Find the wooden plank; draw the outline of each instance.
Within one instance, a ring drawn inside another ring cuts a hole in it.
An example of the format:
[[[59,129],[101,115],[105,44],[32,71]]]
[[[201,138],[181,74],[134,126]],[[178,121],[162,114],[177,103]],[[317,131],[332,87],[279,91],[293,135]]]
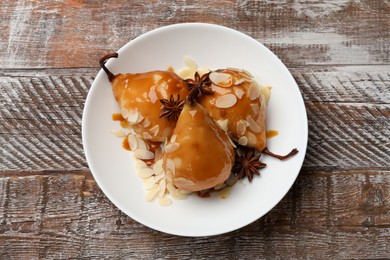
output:
[[[0,170],[31,170],[35,171],[48,170],[88,170],[83,153],[81,139],[81,121],[83,105],[89,88],[93,80],[93,74],[77,74],[77,70],[23,71],[4,71],[0,79],[1,96],[0,113],[0,145],[5,148],[0,151]],[[341,72],[309,72],[305,73],[293,73],[300,87],[306,104],[309,122],[309,141],[307,154],[304,165],[307,169],[319,167],[341,170],[350,168],[359,169],[367,167],[382,169],[389,167],[390,147],[388,138],[390,132],[390,75],[385,72],[359,73]]]
[[[294,72],[293,75],[300,88],[302,94],[305,101],[312,102],[326,102],[349,103],[389,104],[390,104],[390,66],[387,72],[352,72],[312,72]]]
[[[295,1],[280,1],[276,3],[272,0],[262,1],[251,0],[247,1],[177,1],[168,5],[163,1],[127,1],[119,0],[107,2],[102,0],[96,1],[11,1],[1,0],[0,44],[5,51],[0,53],[0,61],[3,68],[37,68],[60,67],[95,67],[97,61],[102,55],[116,50],[132,39],[152,29],[173,23],[188,22],[206,22],[224,25],[241,31],[262,42],[272,50],[290,67],[313,65],[321,65],[338,64],[342,65],[371,64],[390,64],[390,47],[389,18],[390,6],[388,1],[375,1],[355,0],[309,2]]]
[[[1,257],[30,258],[76,258],[105,257],[116,258],[165,257],[180,258],[187,257],[196,258],[224,256],[228,255],[235,259],[251,256],[269,258],[284,257],[288,254],[291,258],[386,258],[390,253],[390,191],[390,171],[371,172],[357,172],[346,175],[336,172],[330,175],[325,173],[306,174],[300,175],[290,192],[274,209],[261,219],[239,230],[220,236],[208,238],[186,238],[173,236],[154,231],[134,221],[122,213],[105,198],[88,172],[68,173],[58,175],[51,173],[17,177],[6,171],[0,179],[0,211],[1,215],[0,242]]]
[[[83,105],[89,88],[92,82],[92,77],[47,77],[13,78],[1,79],[1,110],[0,142],[3,148],[1,152],[1,169],[33,169],[37,170],[54,169],[59,169],[64,167],[70,170],[75,169],[87,169],[81,143],[81,121]]]

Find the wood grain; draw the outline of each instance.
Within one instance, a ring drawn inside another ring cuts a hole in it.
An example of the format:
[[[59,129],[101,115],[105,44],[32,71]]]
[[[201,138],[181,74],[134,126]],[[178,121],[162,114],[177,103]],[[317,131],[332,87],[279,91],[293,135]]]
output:
[[[293,73],[303,93],[309,121],[309,139],[307,155],[303,167],[311,168],[322,167],[323,170],[361,169],[365,167],[388,170],[390,153],[390,91],[390,77],[388,73],[306,72],[308,73]],[[83,104],[93,79],[92,74],[81,75],[76,71],[59,70],[57,75],[53,72],[49,75],[44,72],[37,76],[24,72],[24,76],[19,76],[20,71],[13,72],[7,71],[0,79],[1,96],[0,141],[4,148],[0,154],[1,170],[64,170],[88,170],[84,157],[81,140],[81,123]]]
[[[48,77],[16,78],[0,79],[1,93],[1,132],[0,141],[3,147],[1,154],[1,169],[33,169],[37,170],[60,169],[87,169],[82,148],[81,137],[81,121],[83,105],[93,77],[60,77],[46,76]]]
[[[281,0],[164,1],[160,0],[135,1],[71,0],[43,1],[24,0],[12,1],[0,0],[0,186],[0,259],[62,259],[75,258],[144,259],[157,258],[202,259],[388,259],[390,253],[390,1],[359,0],[299,1]],[[309,120],[309,142],[305,162],[296,183],[281,202],[261,219],[239,230],[216,237],[188,238],[173,236],[154,231],[134,221],[118,210],[102,193],[89,172],[83,153],[81,139],[81,118],[86,95],[98,70],[97,60],[104,54],[117,50],[132,39],[152,29],[170,24],[184,22],[208,22],[227,26],[246,33],[267,46],[289,67],[302,92]]]
[[[0,179],[0,210],[3,214],[0,232],[0,250],[2,258],[10,257],[9,252],[16,258],[88,258],[92,257],[103,258],[136,258],[141,255],[150,258],[168,257],[173,258],[202,258],[221,254],[233,259],[240,259],[244,257],[282,258],[288,254],[290,258],[305,258],[328,259],[336,256],[354,258],[388,257],[390,250],[390,214],[390,172],[367,172],[364,177],[359,173],[347,175],[336,172],[332,175],[321,173],[301,176],[282,202],[263,218],[242,229],[220,236],[209,238],[183,238],[152,231],[123,214],[105,198],[88,172],[53,174],[49,171],[45,174],[17,177],[12,174]]]
[[[355,0],[301,2],[303,1],[232,1],[228,0],[218,1],[175,1],[168,3],[161,1],[123,1],[117,0],[108,2],[103,0],[87,1],[73,1],[69,0],[55,1],[11,1],[1,0],[0,44],[5,51],[0,53],[0,61],[3,68],[90,67],[95,67],[98,59],[103,55],[118,49],[132,39],[152,29],[170,24],[184,22],[204,22],[220,24],[239,30],[262,42],[273,51],[290,67],[313,65],[355,64],[390,64],[390,42],[389,23],[390,1]]]

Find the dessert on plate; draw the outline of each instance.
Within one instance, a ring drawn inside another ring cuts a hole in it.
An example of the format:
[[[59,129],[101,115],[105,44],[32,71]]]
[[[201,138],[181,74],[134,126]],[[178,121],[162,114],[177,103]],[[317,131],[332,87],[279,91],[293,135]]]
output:
[[[136,158],[136,166],[138,174],[144,182],[147,193],[145,198],[148,202],[158,196],[160,204],[164,206],[171,204],[168,194],[173,198],[184,199],[188,193],[195,192],[202,196],[208,195],[210,191],[227,189],[239,180],[246,177],[251,181],[254,175],[259,174],[258,170],[267,166],[259,160],[262,152],[280,159],[286,159],[298,152],[295,148],[286,156],[275,155],[266,148],[266,109],[270,94],[270,88],[259,85],[250,73],[242,69],[228,68],[213,70],[197,68],[193,61],[187,61],[188,68],[176,73],[171,70],[159,70],[141,73],[114,74],[104,65],[109,58],[118,58],[118,53],[105,55],[100,61],[101,68],[106,72],[121,113],[121,126],[129,131],[125,139]]]

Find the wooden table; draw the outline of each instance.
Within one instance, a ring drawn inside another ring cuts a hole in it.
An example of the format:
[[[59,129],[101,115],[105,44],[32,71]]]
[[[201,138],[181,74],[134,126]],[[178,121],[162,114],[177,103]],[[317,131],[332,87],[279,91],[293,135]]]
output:
[[[390,258],[390,4],[389,0],[307,1],[240,1],[231,0],[215,1],[123,1],[83,0],[37,1],[27,0],[11,1],[1,0],[0,22],[0,88],[0,259],[67,258],[226,258],[230,259],[251,258],[304,258],[327,259],[362,258]],[[227,26],[243,32],[263,43],[280,57],[293,74],[301,90],[306,105],[309,123],[309,140],[306,158],[298,179],[284,199],[269,213],[257,221],[239,230],[215,237],[187,238],[164,234],[150,229],[134,221],[118,210],[101,192],[91,174],[84,157],[81,139],[81,118],[86,95],[99,68],[97,61],[102,55],[116,50],[135,37],[157,27],[180,22],[208,22]]]

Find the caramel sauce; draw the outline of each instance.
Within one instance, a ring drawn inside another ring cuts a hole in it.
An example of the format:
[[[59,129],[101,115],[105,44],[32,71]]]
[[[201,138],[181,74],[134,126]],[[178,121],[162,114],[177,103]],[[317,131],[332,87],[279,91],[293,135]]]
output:
[[[128,124],[127,120],[124,119],[120,121],[120,124],[122,128],[128,128]]]
[[[185,105],[182,111],[174,132],[176,136],[176,142],[180,144],[180,148],[170,153],[164,153],[164,164],[167,165],[168,160],[174,161],[177,157],[181,162],[179,166],[175,165],[175,175],[173,181],[174,185],[181,189],[191,191],[196,191],[208,189],[223,182],[229,177],[231,168],[234,160],[234,153],[233,148],[229,143],[228,137],[226,133],[220,129],[218,125],[207,115],[207,111],[201,105],[197,104],[192,107]]]
[[[128,142],[128,135],[126,135],[122,142],[122,147],[126,150],[130,151],[130,146]]]
[[[115,121],[119,121],[122,128],[129,128],[129,126],[127,120],[124,118],[123,117],[120,113],[116,113],[112,114],[112,120]]]
[[[255,148],[260,151],[264,149],[266,145],[265,116],[265,105],[262,106],[261,98],[257,98],[253,100],[250,99],[247,92],[252,83],[246,80],[238,84],[232,84],[231,86],[222,88],[212,83],[211,88],[215,93],[212,95],[207,95],[203,96],[200,102],[202,106],[204,106],[210,115],[215,121],[228,119],[228,132],[232,135],[233,139],[237,140],[242,136],[237,133],[237,123],[241,120],[246,120],[250,116],[259,127],[261,131],[255,132],[248,127],[244,135],[247,139],[247,145]],[[241,98],[237,98],[237,102],[232,106],[225,108],[219,108],[215,105],[217,99],[227,93],[236,95],[235,93],[235,89],[239,89],[245,93]],[[240,80],[244,76],[236,71],[225,69],[219,71],[222,73],[229,74],[234,78]]]
[[[121,121],[125,120],[120,113],[115,113],[113,114],[112,115],[112,120],[115,121]]]
[[[207,198],[211,197],[211,193],[213,190],[211,189],[206,190],[198,191],[197,194],[200,198]]]
[[[149,131],[153,127],[158,126],[159,131],[154,135],[148,139],[159,142],[163,142],[171,135],[175,125],[174,120],[169,120],[160,117],[161,109],[160,99],[168,99],[172,94],[176,99],[178,95],[182,98],[188,96],[188,90],[186,84],[179,76],[172,72],[166,71],[151,71],[151,72],[131,74],[118,74],[112,82],[112,87],[115,98],[121,109],[132,111],[136,110],[140,117],[144,118],[137,123],[130,125],[132,129],[141,136],[145,131]],[[120,120],[119,116],[114,117],[121,122],[122,127],[129,128],[126,120]],[[142,124],[146,122],[150,122],[147,124]]]
[[[267,139],[270,138],[277,136],[279,134],[277,130],[268,130],[266,133],[266,137]]]

